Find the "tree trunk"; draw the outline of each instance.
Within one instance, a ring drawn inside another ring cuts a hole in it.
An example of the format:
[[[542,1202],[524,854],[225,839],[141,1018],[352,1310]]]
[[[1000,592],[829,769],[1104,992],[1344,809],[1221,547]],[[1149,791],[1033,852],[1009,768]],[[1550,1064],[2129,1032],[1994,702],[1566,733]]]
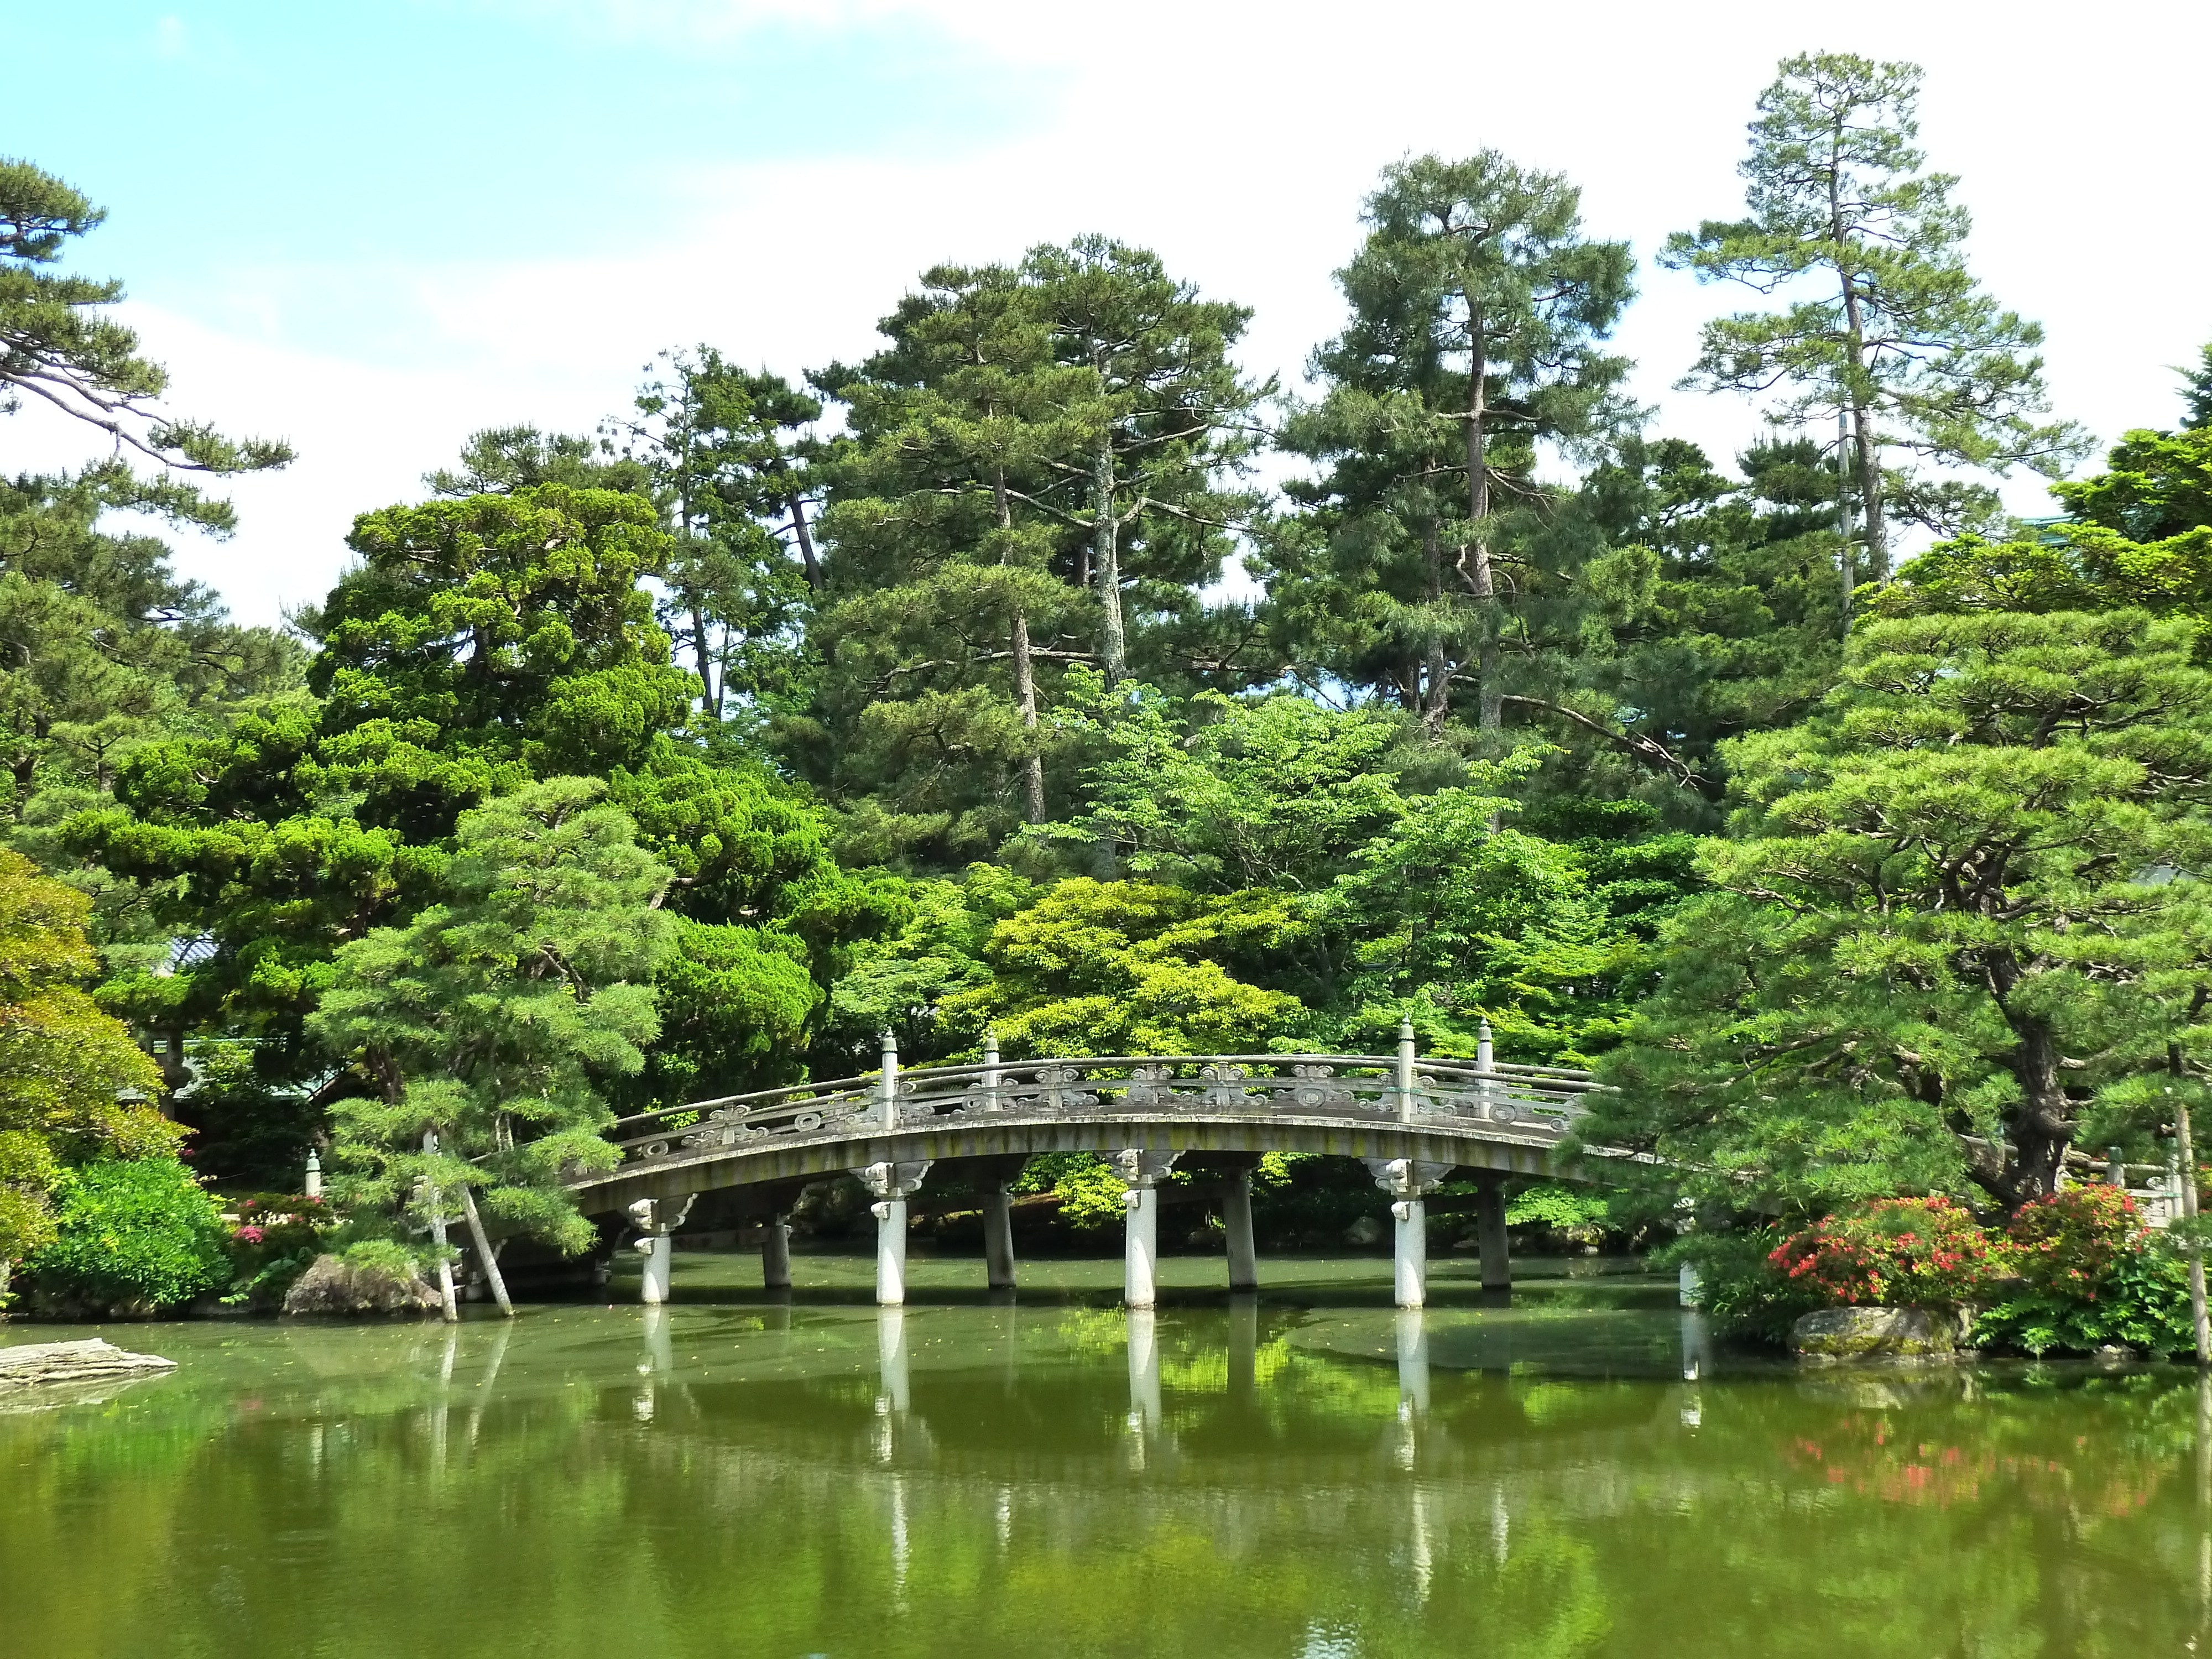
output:
[[[2011,1209],[2057,1191],[2064,1157],[2075,1133],[2070,1106],[2063,1086],[2062,1057],[2051,1026],[2039,1018],[2016,1016],[2004,1008],[2002,994],[1999,1005],[2020,1039],[2009,1066],[2022,1090],[2023,1103],[2008,1125],[2015,1153],[2002,1174],[2003,1190],[1996,1193]]]
[[[1888,562],[1878,444],[1872,429],[1870,403],[1865,375],[1863,317],[1859,289],[1850,269],[1842,267],[1847,240],[1841,203],[1843,118],[1839,112],[1832,135],[1826,179],[1831,213],[1831,239],[1836,252],[1847,330],[1845,343],[1846,373],[1838,409],[1848,405],[1853,423],[1857,471],[1861,487],[1868,576],[1878,585],[1887,583]],[[1844,462],[1838,451],[1839,476]]]
[[[805,516],[804,499],[795,491],[786,494],[785,502],[792,516],[792,523],[801,558],[805,577],[811,592],[818,592],[822,586],[822,571]]]
[[[1495,585],[1489,541],[1489,494],[1486,460],[1486,362],[1480,312],[1470,303],[1468,324],[1470,362],[1466,438],[1470,528],[1469,579],[1478,609],[1479,638],[1477,657],[1479,690],[1478,725],[1482,732],[1494,732],[1502,729],[1502,686],[1498,682],[1498,623]]]
[[[720,716],[720,699],[717,693],[715,676],[713,672],[707,625],[702,607],[695,599],[690,611],[695,632],[695,655],[702,688],[702,704],[717,720]]]
[[[1110,431],[1101,434],[1093,460],[1092,501],[1094,513],[1092,573],[1103,605],[1102,666],[1109,686],[1117,685],[1126,676],[1126,637],[1118,570],[1118,527],[1114,509],[1114,457]]]
[[[1017,700],[1029,745],[1022,763],[1026,821],[1034,824],[1046,822],[1046,807],[1041,754],[1036,746],[1039,721],[1029,630],[1025,615],[1018,609],[1013,615],[1012,650]]]
[[[489,1241],[471,1189],[465,1185],[462,1188],[462,1197],[467,1224],[488,1283],[503,1317],[514,1318],[514,1310],[494,1251]]]
[[[1026,821],[1034,824],[1045,822],[1046,810],[1041,756],[1036,746],[1038,716],[1030,637],[1025,612],[1018,605],[1013,608],[1012,647],[1016,698],[1029,746],[1022,764]],[[1012,511],[1002,465],[996,471],[994,482],[996,524],[1002,535],[1001,566],[1006,566],[1012,547]]]
[[[1425,689],[1414,703],[1432,740],[1440,738],[1449,706],[1449,670],[1441,637],[1443,586],[1439,530],[1437,518],[1431,514],[1424,523],[1423,550],[1427,600],[1430,611],[1427,642],[1422,663],[1410,672],[1416,684],[1425,672]]]

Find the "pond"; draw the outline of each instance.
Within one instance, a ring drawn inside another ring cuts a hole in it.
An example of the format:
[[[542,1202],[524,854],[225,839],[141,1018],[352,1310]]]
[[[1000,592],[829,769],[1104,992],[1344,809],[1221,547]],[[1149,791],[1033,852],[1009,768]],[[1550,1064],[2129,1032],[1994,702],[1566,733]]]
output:
[[[868,1260],[801,1256],[794,1300],[768,1301],[755,1262],[680,1256],[678,1306],[535,1305],[515,1322],[358,1326],[226,1322],[108,1328],[100,1335],[178,1360],[175,1374],[64,1402],[0,1401],[0,1656],[33,1659],[196,1656],[367,1658],[1009,1656],[1846,1656],[2177,1654],[2197,1648],[2212,1599],[2212,1402],[2191,1370],[2010,1366],[1939,1375],[1799,1375],[1784,1364],[1716,1355],[1667,1283],[1621,1274],[1538,1276],[1488,1306],[1457,1263],[1439,1264],[1425,1315],[1390,1310],[1387,1261],[1267,1261],[1257,1300],[1211,1291],[1220,1262],[1168,1261],[1168,1299],[1150,1316],[1113,1305],[1119,1262],[1030,1263],[1017,1301],[972,1292],[973,1264],[915,1262],[912,1305],[884,1313],[865,1302]],[[6,1325],[0,1343],[75,1339],[88,1330]]]

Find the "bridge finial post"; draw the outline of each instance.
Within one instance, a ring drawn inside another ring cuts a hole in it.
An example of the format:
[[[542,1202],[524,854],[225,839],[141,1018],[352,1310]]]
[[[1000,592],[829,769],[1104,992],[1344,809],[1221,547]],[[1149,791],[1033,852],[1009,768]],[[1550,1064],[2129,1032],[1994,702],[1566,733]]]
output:
[[[995,1110],[1000,1107],[999,1092],[1001,1079],[1000,1074],[1000,1054],[998,1037],[994,1027],[987,1027],[984,1036],[982,1051],[984,1104],[986,1109]]]
[[[1399,1119],[1404,1122],[1411,1122],[1414,1116],[1416,1038],[1413,1023],[1409,1017],[1401,1019],[1399,1033],[1396,1059],[1395,1088]]]
[[[880,1105],[882,1126],[887,1132],[897,1127],[899,1058],[896,1034],[888,1028],[880,1033]]]

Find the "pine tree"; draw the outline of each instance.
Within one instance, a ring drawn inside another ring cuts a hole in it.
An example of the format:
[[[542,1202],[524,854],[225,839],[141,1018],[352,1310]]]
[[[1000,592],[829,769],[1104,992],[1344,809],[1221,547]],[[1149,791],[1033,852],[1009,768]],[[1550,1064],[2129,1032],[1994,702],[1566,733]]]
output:
[[[614,1154],[599,1133],[614,1118],[601,1093],[605,1080],[638,1073],[659,1027],[651,980],[670,947],[675,921],[659,907],[672,872],[636,845],[629,816],[605,804],[599,780],[553,776],[462,814],[438,902],[403,927],[377,928],[340,949],[312,1028],[370,1090],[334,1109],[342,1201],[427,1226],[461,1194],[479,1190],[493,1219],[574,1254],[594,1238],[565,1189],[575,1171],[610,1168]]]
[[[1783,424],[1845,419],[1863,523],[1866,579],[1889,579],[1891,516],[1952,532],[1989,520],[1996,501],[1987,488],[1927,477],[1893,460],[1898,455],[2002,474],[2020,465],[2056,477],[2087,451],[2087,435],[2071,422],[2038,422],[2049,406],[2042,380],[2041,327],[1998,307],[1967,272],[1961,251],[1970,217],[1952,198],[1954,175],[1917,173],[1925,158],[1917,145],[1920,69],[1844,54],[1807,54],[1784,61],[1778,79],[1760,94],[1743,173],[1749,216],[1670,236],[1662,262],[1790,300],[1783,310],[1740,313],[1705,325],[1698,362],[1682,384],[1758,394],[1788,387],[1772,417]]]
[[[1532,471],[1539,441],[1578,444],[1607,432],[1626,416],[1616,391],[1627,363],[1599,349],[1632,294],[1632,258],[1625,243],[1591,240],[1582,232],[1578,191],[1559,175],[1528,172],[1490,150],[1462,162],[1426,156],[1393,165],[1366,203],[1367,240],[1338,278],[1353,313],[1344,334],[1316,352],[1312,368],[1330,387],[1318,406],[1299,412],[1285,431],[1284,447],[1328,466],[1322,479],[1292,493],[1317,514],[1320,543],[1284,562],[1299,567],[1275,603],[1302,612],[1325,643],[1325,671],[1397,699],[1440,733],[1452,706],[1452,686],[1474,667],[1480,727],[1495,731],[1503,721],[1502,614],[1529,573],[1500,568],[1500,521],[1511,508],[1542,500]]]
[[[78,191],[25,161],[0,158],[0,413],[12,413],[31,395],[108,434],[112,441],[166,467],[223,475],[280,467],[293,458],[289,447],[276,440],[228,440],[210,427],[161,411],[169,380],[164,368],[141,356],[136,334],[104,312],[125,297],[122,283],[52,271],[68,242],[97,227],[106,216]]]

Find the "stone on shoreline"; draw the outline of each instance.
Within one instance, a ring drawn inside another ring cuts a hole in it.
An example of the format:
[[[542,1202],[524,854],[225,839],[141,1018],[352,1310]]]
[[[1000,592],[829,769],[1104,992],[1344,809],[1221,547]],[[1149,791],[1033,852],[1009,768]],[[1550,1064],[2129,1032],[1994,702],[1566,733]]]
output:
[[[165,1358],[128,1352],[98,1339],[74,1341],[0,1347],[0,1390],[55,1384],[105,1381],[162,1373],[175,1369],[175,1362]]]
[[[1801,1360],[1813,1363],[1867,1362],[1895,1364],[1942,1364],[1957,1358],[1953,1322],[1943,1315],[1923,1310],[1870,1306],[1816,1310],[1800,1317],[1792,1328],[1792,1348]]]
[[[441,1306],[439,1292],[418,1274],[397,1275],[378,1267],[348,1263],[334,1255],[319,1255],[287,1293],[282,1310],[286,1316],[349,1317],[436,1311]]]

